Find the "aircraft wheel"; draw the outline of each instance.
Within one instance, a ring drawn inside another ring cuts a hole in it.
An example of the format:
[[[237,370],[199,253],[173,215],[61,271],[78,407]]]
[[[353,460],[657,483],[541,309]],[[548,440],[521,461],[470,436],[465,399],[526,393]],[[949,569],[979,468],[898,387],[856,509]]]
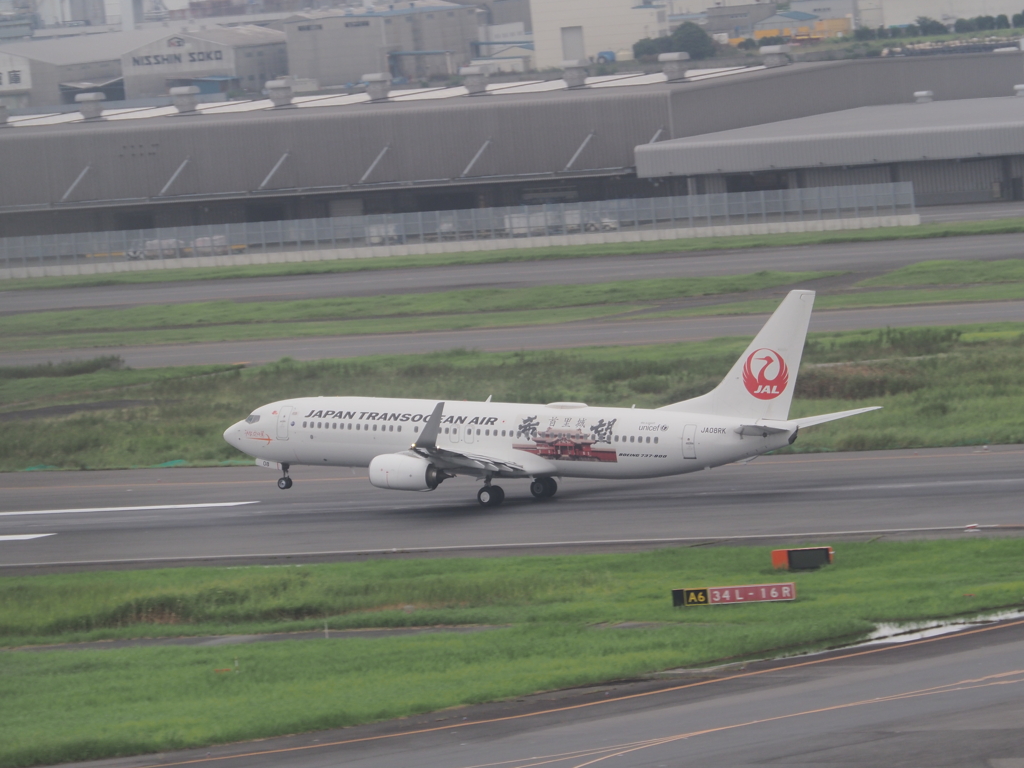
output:
[[[556,480],[550,477],[542,478],[542,481],[545,485],[544,498],[549,498],[554,496],[557,491],[558,487]]]
[[[536,479],[531,483],[530,488],[531,494],[538,499],[545,499],[554,496],[557,491],[557,483],[554,478],[548,477],[542,477]]]
[[[278,480],[277,485],[279,489],[283,490],[287,490],[291,488],[293,484],[291,477],[283,477]]]
[[[489,486],[484,486],[479,490],[477,495],[479,503],[483,506],[495,507],[501,504],[504,499],[504,491],[498,486],[491,485]]]

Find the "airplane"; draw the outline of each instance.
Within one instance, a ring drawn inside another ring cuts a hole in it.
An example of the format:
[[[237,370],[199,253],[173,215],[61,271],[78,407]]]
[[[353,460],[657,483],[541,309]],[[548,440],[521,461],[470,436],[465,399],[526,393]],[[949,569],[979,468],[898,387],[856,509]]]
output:
[[[295,465],[368,467],[370,484],[381,489],[430,492],[450,477],[468,476],[483,480],[476,499],[484,506],[500,506],[506,494],[494,480],[528,479],[533,498],[548,499],[556,494],[558,478],[636,479],[680,475],[753,458],[793,443],[802,429],[875,410],[875,406],[794,419],[788,418],[815,295],[811,290],[794,290],[789,293],[718,386],[707,395],[653,409],[590,406],[575,401],[543,404],[449,401],[363,397],[301,397],[266,404],[223,432],[226,442],[255,458],[257,465],[282,471],[277,487],[285,491],[293,486],[289,471]]]

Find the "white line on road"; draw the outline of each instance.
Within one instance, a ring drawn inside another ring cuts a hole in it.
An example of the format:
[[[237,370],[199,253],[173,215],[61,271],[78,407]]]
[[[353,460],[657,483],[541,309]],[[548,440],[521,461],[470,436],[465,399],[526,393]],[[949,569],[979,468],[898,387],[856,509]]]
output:
[[[36,539],[56,535],[53,533],[43,533],[39,534],[27,534],[5,535],[0,535],[0,542],[7,541],[22,541]]]
[[[213,508],[234,507],[260,503],[257,501],[243,501],[237,502],[204,503],[171,505],[121,507],[86,508],[0,512],[0,516],[45,515],[105,512],[124,512]]]

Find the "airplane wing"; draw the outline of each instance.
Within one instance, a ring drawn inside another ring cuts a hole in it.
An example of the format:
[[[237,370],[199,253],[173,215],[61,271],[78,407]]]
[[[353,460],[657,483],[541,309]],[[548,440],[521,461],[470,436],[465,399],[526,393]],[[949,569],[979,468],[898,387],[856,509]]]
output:
[[[485,453],[472,450],[457,449],[437,447],[437,441],[443,414],[444,402],[439,402],[435,407],[424,428],[411,448],[413,452],[430,460],[441,469],[451,470],[457,473],[482,476],[492,474],[524,477],[542,474],[555,474],[558,470],[551,462],[533,454],[521,451],[509,450],[493,451]]]

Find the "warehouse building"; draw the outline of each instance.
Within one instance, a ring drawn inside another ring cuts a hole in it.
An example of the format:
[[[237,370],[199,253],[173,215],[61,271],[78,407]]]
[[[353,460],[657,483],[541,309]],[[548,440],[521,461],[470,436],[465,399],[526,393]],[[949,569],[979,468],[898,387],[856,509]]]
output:
[[[4,76],[0,91],[5,103],[10,97],[13,107],[35,107],[74,103],[75,95],[87,91],[101,91],[111,100],[124,99],[121,55],[168,35],[166,29],[148,29],[135,31],[76,35],[51,39],[13,41],[0,43],[0,55],[19,60],[3,71]]]
[[[993,98],[935,101],[919,93],[919,103],[865,107],[668,141],[636,148],[637,173],[640,178],[685,178],[692,192],[730,192],[913,181],[918,205],[931,205],[1024,199],[1024,98],[1014,95]]]
[[[390,5],[384,10],[357,10],[307,12],[289,18],[282,24],[287,40],[290,73],[295,77],[317,80],[321,86],[341,85],[359,82],[366,73],[386,73],[411,80],[440,75],[453,75],[470,60],[477,35],[477,8],[437,0],[415,1]]]
[[[838,61],[708,72],[691,71],[675,82],[662,73],[581,79],[571,71],[561,80],[492,84],[470,96],[467,87],[297,97],[284,99],[204,104],[183,116],[173,107],[107,113],[99,120],[72,115],[12,118],[0,132],[0,168],[19,183],[0,185],[0,236],[438,210],[669,195],[717,191],[913,180],[926,204],[1013,196],[1022,150],[994,137],[1024,131],[1024,98],[1009,97],[1024,71],[1024,52]],[[844,123],[854,124],[859,108],[880,109],[863,119],[863,140],[839,138]],[[727,153],[716,152],[706,136],[738,130]],[[907,104],[919,90],[935,91],[933,104]],[[934,156],[909,156],[918,137]],[[946,122],[954,128],[933,139],[929,133]],[[873,120],[889,133],[871,134]],[[819,148],[818,133],[828,139],[827,151]],[[729,164],[708,165],[705,154]]]
[[[202,92],[238,90],[260,93],[265,82],[288,74],[288,67],[285,34],[280,31],[252,25],[235,27],[193,30],[163,35],[158,39],[127,52],[121,58],[125,97],[132,99],[166,95],[171,87],[199,85]]]

